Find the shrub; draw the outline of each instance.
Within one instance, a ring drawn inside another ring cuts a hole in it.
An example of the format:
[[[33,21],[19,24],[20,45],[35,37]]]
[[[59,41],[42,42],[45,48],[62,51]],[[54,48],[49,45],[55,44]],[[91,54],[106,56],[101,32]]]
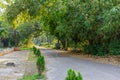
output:
[[[41,53],[39,49],[37,49],[35,55],[37,56],[41,56]]]
[[[120,55],[120,41],[114,41],[110,43],[109,46],[109,51],[110,55]]]
[[[108,43],[107,42],[103,44],[97,44],[97,43],[93,45],[89,45],[91,44],[84,46],[84,51],[87,53],[98,56],[102,56],[115,55],[120,55],[120,42],[118,41],[110,41],[112,42]]]
[[[67,73],[67,78],[66,76],[65,80],[83,80],[82,76],[79,71],[77,75],[76,75],[75,71],[71,69],[69,69]]]
[[[93,44],[95,45],[88,45],[84,46],[84,51],[87,53],[98,56],[103,56],[107,55],[108,49],[105,48],[105,46],[97,44]]]
[[[35,47],[33,47],[33,51],[36,56],[41,56],[41,54],[40,50]]]
[[[33,47],[34,56],[35,55],[38,57],[36,63],[38,71],[38,73],[40,76],[45,69],[45,63],[44,56],[41,56],[41,51],[35,47]]]
[[[33,47],[33,52],[36,53],[37,48],[34,46]]]
[[[45,63],[44,56],[39,56],[36,63],[38,70],[39,75],[43,74],[42,73],[45,69]]]

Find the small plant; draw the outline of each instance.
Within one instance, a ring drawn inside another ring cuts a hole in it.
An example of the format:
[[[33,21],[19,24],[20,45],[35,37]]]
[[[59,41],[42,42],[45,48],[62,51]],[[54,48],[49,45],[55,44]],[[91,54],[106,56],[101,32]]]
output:
[[[34,56],[35,54],[37,57],[36,66],[37,64],[38,74],[41,75],[42,73],[45,69],[45,63],[44,56],[41,55],[41,51],[35,47],[33,47]]]
[[[33,47],[33,51],[36,56],[41,56],[41,54],[40,50],[35,47]]]
[[[69,69],[67,73],[67,78],[66,76],[65,80],[83,80],[82,76],[79,71],[77,75],[76,75],[75,71],[71,69]]]
[[[37,49],[35,55],[37,56],[41,56],[41,53],[39,49]]]
[[[36,63],[38,70],[39,75],[43,74],[42,73],[45,69],[45,63],[44,56],[39,56]]]
[[[34,46],[33,47],[33,52],[36,53],[37,48]]]

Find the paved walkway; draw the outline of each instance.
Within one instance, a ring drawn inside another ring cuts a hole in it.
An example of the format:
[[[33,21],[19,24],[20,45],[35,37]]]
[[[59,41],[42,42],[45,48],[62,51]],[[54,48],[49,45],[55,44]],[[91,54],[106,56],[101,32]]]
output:
[[[9,54],[2,56],[0,56],[0,80],[17,80],[17,79],[22,77],[24,75],[25,71],[25,66],[27,58],[28,52],[29,51],[15,51],[17,52],[13,52]],[[15,64],[15,68],[14,66],[6,66],[7,63],[14,63]]]
[[[64,80],[65,76],[66,78],[66,73],[69,68],[75,69],[76,71],[80,71],[83,76],[83,80],[120,80],[120,67],[107,64],[105,64],[94,62],[87,60],[85,60],[73,57],[67,56],[60,54],[57,53],[56,50],[45,49],[41,49],[41,51],[46,58],[46,64],[47,62],[46,66],[48,70],[46,74],[46,75],[48,79],[49,80]]]

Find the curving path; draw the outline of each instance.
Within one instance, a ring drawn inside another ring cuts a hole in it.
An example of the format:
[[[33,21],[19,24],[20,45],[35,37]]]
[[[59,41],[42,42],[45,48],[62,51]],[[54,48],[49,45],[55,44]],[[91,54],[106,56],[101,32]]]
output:
[[[48,71],[47,71],[46,75],[48,79],[46,80],[64,80],[65,76],[66,78],[66,73],[69,68],[75,69],[76,71],[80,71],[83,76],[83,80],[120,80],[120,67],[107,64],[105,64],[94,62],[87,60],[77,58],[63,55],[62,54],[58,54],[56,50],[46,49],[41,49],[41,51],[46,58],[46,66]]]

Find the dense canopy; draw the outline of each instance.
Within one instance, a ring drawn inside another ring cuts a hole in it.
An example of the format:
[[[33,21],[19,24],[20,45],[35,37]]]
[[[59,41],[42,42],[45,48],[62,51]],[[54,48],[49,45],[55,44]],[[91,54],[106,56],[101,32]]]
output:
[[[96,55],[116,54],[120,54],[120,4],[120,0],[70,0],[6,0],[4,1],[0,1],[3,2],[8,3],[3,5],[1,2],[0,8],[3,9],[4,7],[4,13],[5,21],[12,26],[14,31],[17,32],[13,35],[18,35],[19,37],[18,44],[22,42],[26,43],[26,41],[30,41],[25,38],[29,39],[37,37],[44,33],[51,35],[58,39],[62,45],[63,48],[66,49],[69,47],[72,47],[82,49],[82,51]]]

